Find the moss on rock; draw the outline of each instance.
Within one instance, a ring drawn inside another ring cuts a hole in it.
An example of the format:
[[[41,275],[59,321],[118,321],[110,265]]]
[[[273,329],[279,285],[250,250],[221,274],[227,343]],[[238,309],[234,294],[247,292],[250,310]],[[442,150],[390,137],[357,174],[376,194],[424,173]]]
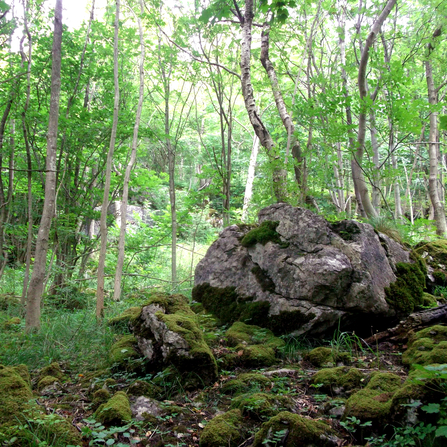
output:
[[[415,308],[423,305],[423,294],[425,286],[425,280],[427,272],[424,261],[415,254],[411,254],[414,263],[396,263],[396,281],[391,283],[389,287],[385,288],[386,300],[399,314],[407,315],[414,311]]]
[[[281,412],[263,424],[261,428],[255,436],[252,447],[261,447],[265,445],[271,440],[271,445],[275,444],[274,439],[280,439],[280,445],[284,447],[305,447],[309,446],[316,447],[327,447],[335,445],[330,437],[334,434],[331,428],[325,423],[306,418],[299,415],[288,412]]]
[[[94,414],[94,418],[98,421],[106,425],[121,425],[126,423],[130,421],[132,415],[129,400],[125,392],[119,391],[110,399],[99,407]]]
[[[254,325],[250,325],[242,322],[235,322],[225,333],[227,341],[230,346],[236,346],[241,343],[245,343],[250,345],[259,344],[276,349],[285,345],[285,341],[277,337],[268,329]]]
[[[137,350],[137,341],[134,335],[127,335],[122,337],[116,342],[112,346],[110,350],[109,359],[112,365],[116,368],[123,369],[129,371],[134,371],[140,368],[141,364],[139,362],[135,362],[135,360],[140,358],[141,356]]]
[[[93,393],[93,397],[92,402],[95,408],[97,408],[102,404],[107,402],[110,398],[111,397],[109,391],[106,389],[99,389]]]
[[[243,433],[242,416],[241,411],[237,409],[233,409],[223,414],[214,417],[205,427],[200,437],[200,447],[237,447],[243,440]]]
[[[110,319],[107,324],[111,327],[118,328],[116,327],[130,328],[132,327],[136,319],[140,316],[141,312],[141,307],[132,307],[127,309],[119,315]]]
[[[39,380],[39,381],[36,388],[37,388],[37,390],[41,391],[50,386],[60,381],[59,380],[57,377],[51,376],[46,376]]]
[[[39,373],[39,381],[48,376],[51,376],[56,378],[60,381],[62,381],[64,377],[64,374],[60,366],[57,362],[54,362],[49,365],[41,369]]]
[[[423,294],[422,301],[422,306],[425,308],[431,308],[436,307],[438,306],[438,302],[436,297],[428,293],[424,292]]]
[[[347,364],[351,362],[351,358],[348,352],[341,352],[327,347],[322,346],[315,348],[306,354],[304,357],[305,360],[311,363],[315,366],[320,367],[327,365],[333,365],[341,362],[342,363]]]
[[[264,420],[269,417],[273,416],[284,410],[290,410],[292,406],[291,400],[286,396],[269,393],[257,392],[255,393],[246,393],[233,398],[231,404],[231,408],[235,408],[241,410],[243,416],[248,416],[256,420]]]
[[[250,247],[255,245],[258,243],[264,245],[268,242],[272,242],[277,244],[282,247],[286,247],[289,245],[282,241],[279,235],[276,230],[280,222],[274,221],[264,221],[258,226],[249,231],[241,240],[241,245],[244,247]]]
[[[341,387],[346,391],[352,390],[360,387],[361,384],[365,377],[363,373],[356,368],[341,366],[342,367],[329,368],[325,368],[317,372],[311,379],[311,384],[320,385],[322,392],[332,393],[335,388],[339,388]]]
[[[264,391],[272,386],[272,383],[270,379],[261,374],[255,373],[245,373],[241,374],[235,379],[230,380],[223,384],[222,391],[227,394],[234,394],[245,393],[251,390],[257,390]]]
[[[402,358],[403,363],[410,366],[414,364],[427,365],[438,363],[439,364],[447,364],[447,326],[436,325],[417,332],[411,335],[410,336],[407,350],[403,353]]]
[[[363,421],[371,421],[377,424],[385,422],[389,416],[391,412],[392,399],[394,394],[401,386],[401,378],[395,374],[389,373],[376,372],[372,374],[369,382],[365,388],[350,396],[346,403],[344,418],[351,417],[355,417]]]
[[[162,388],[154,384],[141,380],[137,380],[130,384],[127,390],[127,394],[131,396],[143,396],[154,399],[159,397],[163,392]]]

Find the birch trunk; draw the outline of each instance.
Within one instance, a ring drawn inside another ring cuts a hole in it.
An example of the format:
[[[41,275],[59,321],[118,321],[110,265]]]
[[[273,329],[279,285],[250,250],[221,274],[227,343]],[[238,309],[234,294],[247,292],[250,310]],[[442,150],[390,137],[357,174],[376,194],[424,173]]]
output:
[[[119,301],[121,294],[121,285],[125,251],[125,239],[127,220],[127,212],[129,185],[131,171],[136,161],[136,152],[138,140],[138,134],[141,117],[144,93],[144,72],[145,50],[144,37],[140,14],[137,19],[140,41],[140,54],[139,77],[139,96],[134,128],[130,160],[126,168],[123,186],[123,193],[121,205],[121,222],[118,246],[118,255],[114,287],[114,300]],[[144,14],[143,0],[140,0],[140,13]]]
[[[260,117],[255,102],[251,80],[251,60],[252,27],[254,14],[253,11],[253,0],[245,0],[245,11],[244,16],[240,18],[242,32],[241,53],[241,82],[242,92],[246,109],[253,128],[260,141],[260,145],[265,148],[273,173],[273,190],[277,201],[287,201],[287,186],[286,182],[287,176],[287,172],[281,162],[279,155],[276,150],[275,145],[271,136]]]
[[[251,199],[253,192],[253,186],[255,175],[256,162],[258,154],[259,148],[259,138],[254,134],[252,150],[250,158],[245,191],[242,215],[242,220],[244,223],[247,219],[248,213],[248,209]]]
[[[61,59],[62,29],[62,0],[56,0],[54,20],[54,27],[52,57],[51,92],[47,144],[45,194],[44,205],[36,243],[34,266],[27,295],[26,312],[26,330],[31,331],[40,327],[40,307],[45,277],[46,260],[49,242],[49,234],[52,220],[54,215],[56,192],[56,158],[59,106],[61,82]]]
[[[111,178],[112,165],[118,122],[119,100],[118,55],[118,34],[119,26],[120,0],[116,0],[116,5],[114,39],[114,105],[113,120],[109,148],[107,156],[106,167],[105,181],[103,198],[101,210],[100,229],[100,234],[101,240],[97,276],[96,307],[96,315],[97,319],[102,319],[104,312],[104,279],[105,261],[107,245],[107,226],[106,221],[109,202],[109,198]]]

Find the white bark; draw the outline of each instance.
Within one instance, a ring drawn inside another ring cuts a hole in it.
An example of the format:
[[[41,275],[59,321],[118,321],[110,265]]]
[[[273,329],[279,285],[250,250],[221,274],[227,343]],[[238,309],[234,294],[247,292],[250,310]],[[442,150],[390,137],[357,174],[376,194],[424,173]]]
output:
[[[247,219],[248,209],[251,199],[253,192],[253,186],[255,175],[256,162],[259,150],[259,138],[254,134],[252,150],[250,158],[245,191],[242,215],[241,219],[244,223]]]

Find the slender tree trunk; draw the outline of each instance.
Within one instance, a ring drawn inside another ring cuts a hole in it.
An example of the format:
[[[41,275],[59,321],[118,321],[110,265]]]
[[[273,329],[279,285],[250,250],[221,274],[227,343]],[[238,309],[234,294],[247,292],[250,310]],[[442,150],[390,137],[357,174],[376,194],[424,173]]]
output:
[[[438,113],[433,108],[430,115],[429,144],[429,195],[433,210],[434,218],[436,225],[436,233],[441,236],[445,237],[447,234],[447,226],[444,205],[440,198],[438,182],[439,182],[438,178],[439,174],[438,169],[438,146],[437,117]],[[429,103],[434,107],[437,103],[437,93],[434,84],[432,66],[429,58],[425,62],[426,77]]]
[[[369,57],[369,53],[378,34],[383,24],[398,0],[388,0],[381,14],[374,23],[363,48],[359,67],[358,78],[358,85],[361,104],[359,118],[357,142],[357,148],[353,155],[352,172],[353,181],[358,195],[357,199],[361,201],[364,211],[368,217],[373,217],[377,215],[369,196],[368,189],[363,170],[362,165],[364,150],[366,131],[366,122],[368,107],[366,104],[366,99],[368,95],[367,80],[366,81],[367,72],[367,68]]]
[[[251,199],[253,192],[253,186],[255,175],[256,162],[258,154],[259,148],[259,139],[255,133],[253,140],[253,144],[250,158],[245,191],[242,215],[242,220],[244,223],[247,219],[248,213],[248,209]]]
[[[105,181],[103,199],[101,210],[100,231],[101,241],[97,275],[96,310],[96,315],[97,319],[102,319],[104,314],[104,277],[105,261],[107,245],[107,226],[106,221],[109,202],[109,198],[111,178],[112,165],[118,122],[119,100],[118,46],[119,15],[120,11],[120,0],[116,0],[116,5],[114,39],[114,107],[112,128],[109,148],[107,156]]]
[[[254,130],[260,141],[261,146],[265,148],[273,173],[273,189],[277,201],[287,201],[287,187],[286,180],[287,172],[284,168],[272,138],[259,115],[255,102],[251,80],[251,51],[253,14],[253,0],[245,0],[245,13],[239,17],[242,30],[241,55],[241,86],[245,105],[249,118]]]
[[[372,192],[372,205],[376,211],[380,209],[380,201],[381,197],[380,190],[380,175],[379,168],[380,170],[379,155],[379,143],[377,137],[377,132],[375,116],[375,112],[371,109],[369,113],[370,121],[370,131],[371,143],[373,155],[373,164],[374,164]]]
[[[137,19],[138,24],[140,43],[139,89],[139,97],[133,135],[131,154],[130,160],[126,168],[125,176],[123,186],[123,194],[121,208],[121,222],[118,249],[118,258],[115,276],[114,293],[114,300],[119,301],[121,294],[121,287],[122,273],[124,261],[125,249],[125,239],[127,220],[127,211],[129,184],[131,171],[136,161],[136,154],[138,139],[138,134],[141,117],[144,93],[144,70],[145,52],[144,35],[140,15]],[[140,13],[144,14],[143,0],[140,0]]]
[[[62,33],[62,0],[56,0],[54,23],[54,28],[52,58],[51,94],[47,143],[45,192],[44,205],[36,245],[34,266],[27,295],[26,320],[26,328],[28,331],[40,328],[40,307],[45,277],[46,259],[49,242],[49,235],[52,219],[54,215],[56,191],[56,157],[60,91],[61,83],[61,55]]]

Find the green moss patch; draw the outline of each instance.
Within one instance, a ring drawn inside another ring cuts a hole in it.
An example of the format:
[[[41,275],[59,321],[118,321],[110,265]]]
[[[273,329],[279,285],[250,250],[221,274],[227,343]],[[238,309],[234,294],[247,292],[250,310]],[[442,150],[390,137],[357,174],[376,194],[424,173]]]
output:
[[[277,244],[284,248],[288,246],[288,244],[282,241],[279,235],[276,230],[280,222],[274,221],[264,221],[258,226],[249,231],[241,240],[241,245],[248,248],[253,246],[259,243],[264,245],[268,242],[272,242]]]
[[[115,369],[123,369],[129,371],[135,371],[141,367],[141,363],[134,360],[140,359],[141,355],[137,350],[137,341],[134,335],[127,335],[122,337],[116,342],[112,345],[109,356],[109,360]]]
[[[284,340],[274,336],[273,332],[268,329],[253,325],[246,324],[242,322],[235,322],[226,332],[227,343],[231,346],[235,346],[243,342],[249,344],[261,344],[268,347],[277,348],[284,346],[285,344]]]
[[[269,393],[258,392],[256,393],[247,393],[234,397],[231,404],[231,408],[236,408],[241,410],[243,416],[247,416],[256,420],[264,420],[277,414],[281,411],[290,410],[292,406],[291,400],[286,396]]]
[[[319,391],[320,390],[327,393],[332,393],[334,389],[342,387],[346,391],[347,391],[359,388],[362,382],[365,378],[364,374],[356,368],[353,368],[341,366],[342,367],[329,368],[325,368],[317,372],[311,379],[311,383],[315,385],[320,385]]]
[[[223,384],[222,391],[227,394],[235,394],[246,393],[251,390],[265,391],[267,389],[272,387],[272,381],[268,378],[261,374],[255,373],[244,373],[246,374],[241,374],[235,379],[230,380]]]
[[[94,418],[98,421],[106,425],[122,425],[130,421],[132,415],[129,400],[126,393],[119,391],[110,399],[99,407],[94,414]]]
[[[55,383],[59,382],[59,380],[57,377],[51,376],[46,376],[39,380],[39,381],[37,385],[37,390],[41,391],[48,387],[49,386],[53,385]]]
[[[51,376],[56,378],[61,381],[64,377],[64,374],[60,366],[57,362],[54,362],[49,365],[41,369],[39,373],[39,381],[48,376]]]
[[[425,286],[425,280],[427,272],[424,261],[420,257],[413,255],[412,257],[415,262],[413,264],[407,263],[396,263],[396,281],[385,288],[386,300],[399,314],[407,315],[413,312],[415,308],[423,305],[423,294]]]
[[[309,352],[304,356],[305,360],[311,363],[315,366],[320,367],[330,365],[334,365],[340,362],[346,364],[350,363],[351,359],[348,352],[342,352],[326,347],[321,346],[316,348],[315,348]]]
[[[136,320],[141,314],[141,307],[132,307],[127,309],[119,315],[110,319],[107,324],[111,327],[116,328],[130,329],[133,325]]]
[[[127,394],[131,396],[144,396],[150,398],[159,398],[162,393],[162,389],[158,386],[143,380],[137,380],[130,384],[127,390]]]
[[[240,410],[236,409],[227,412],[212,419],[205,427],[200,438],[200,447],[237,447],[244,440],[243,435],[242,415]]]
[[[282,412],[263,424],[261,428],[256,435],[253,443],[253,447],[262,447],[265,445],[280,445],[284,447],[305,447],[309,446],[316,447],[328,447],[334,445],[330,437],[333,433],[332,429],[325,423],[306,418],[299,415],[288,412]]]
[[[371,379],[365,388],[350,396],[346,403],[344,418],[351,417],[355,417],[363,421],[372,421],[377,424],[384,423],[389,418],[391,411],[392,401],[394,394],[401,386],[401,378],[395,374],[378,372],[371,375]]]
[[[410,336],[408,344],[408,349],[402,354],[402,362],[407,365],[420,364],[418,365],[443,364],[447,364],[447,326],[436,325],[422,330]]]

